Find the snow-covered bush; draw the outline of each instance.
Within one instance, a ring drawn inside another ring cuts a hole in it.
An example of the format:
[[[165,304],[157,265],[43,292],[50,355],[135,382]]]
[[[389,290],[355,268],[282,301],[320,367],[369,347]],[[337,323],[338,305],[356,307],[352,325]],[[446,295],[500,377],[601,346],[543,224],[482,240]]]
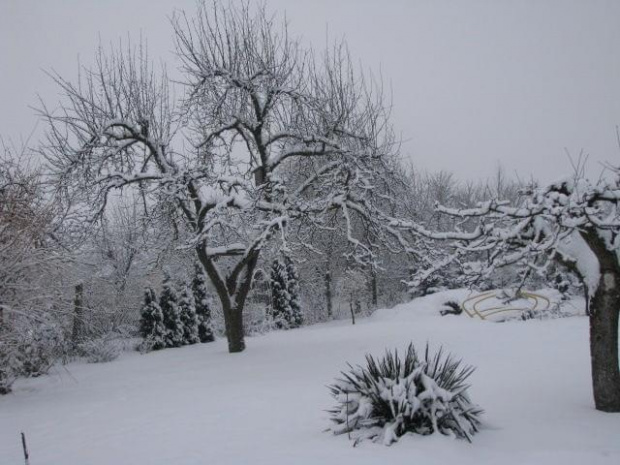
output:
[[[178,303],[178,298],[176,290],[171,277],[166,274],[163,283],[163,288],[159,303],[163,316],[163,322],[166,328],[165,343],[166,347],[179,347],[183,345],[183,325],[180,316],[180,309]]]
[[[303,323],[303,318],[299,301],[299,280],[294,263],[289,256],[283,255],[283,257],[279,257],[273,261],[271,269],[270,280],[271,293],[272,297],[271,302],[271,318],[276,329],[290,329],[300,327]]]
[[[272,302],[271,317],[276,328],[281,329],[288,329],[291,312],[290,303],[290,297],[287,290],[288,284],[288,280],[286,266],[280,258],[273,261],[271,269],[270,282],[272,297]]]
[[[149,337],[142,339],[138,345],[136,346],[136,350],[142,354],[146,354],[153,351],[162,349],[161,344],[160,346],[159,341],[151,336],[147,336]]]
[[[187,284],[185,284],[181,292],[181,297],[179,303],[179,317],[181,321],[183,334],[183,345],[190,345],[200,342],[199,335],[199,323],[196,311],[195,301],[191,290]]]
[[[410,344],[403,360],[396,351],[388,351],[382,359],[377,360],[370,355],[366,355],[367,367],[353,367],[328,388],[338,403],[329,413],[334,424],[330,429],[336,434],[348,433],[357,443],[365,439],[371,439],[389,445],[408,432],[427,436],[436,432],[470,440],[479,428],[482,410],[469,399],[466,381],[475,368],[461,365],[461,361],[443,353],[442,349],[432,355],[427,344],[423,358],[419,357],[413,344]]]
[[[440,310],[440,312],[441,316],[452,315],[460,315],[463,311],[461,304],[456,301],[452,300],[444,302],[444,308]]]
[[[46,374],[55,362],[67,353],[64,338],[61,327],[51,319],[40,317],[40,321],[36,322],[28,320],[18,322],[11,327],[0,331],[0,394],[8,394],[11,390],[11,386],[18,377],[36,377]]]
[[[201,343],[212,342],[215,340],[213,328],[212,315],[210,301],[207,289],[207,278],[200,264],[195,264],[195,270],[192,282],[192,292],[195,303],[196,314],[198,321],[198,336]]]
[[[286,255],[284,257],[284,261],[286,269],[287,279],[290,311],[290,327],[294,328],[302,326],[303,322],[303,317],[300,303],[299,288],[299,278],[296,266],[292,259]]]
[[[0,338],[0,395],[10,394],[12,385],[20,374],[22,364],[17,352],[17,345],[13,339],[3,335]]]
[[[20,330],[16,335],[17,349],[19,358],[21,362],[20,375],[28,377],[36,377],[46,374],[54,363],[66,353],[65,341],[62,329],[59,325],[52,321],[44,321],[38,324],[33,325],[24,330]]]
[[[364,270],[356,266],[348,267],[340,278],[337,288],[338,297],[344,308],[348,309],[353,323],[355,323],[355,315],[362,315],[362,301],[366,302],[366,308],[369,309],[368,278]]]
[[[157,301],[156,294],[152,288],[148,287],[145,290],[145,297],[143,305],[141,309],[140,328],[140,333],[146,344],[140,349],[147,351],[163,349],[166,345],[167,328],[164,324],[164,318],[163,313]]]
[[[535,319],[540,320],[557,319],[570,317],[575,315],[574,306],[572,312],[564,308],[561,302],[554,302],[549,308],[541,309],[531,309],[523,311],[516,319],[524,321]],[[569,305],[568,309],[572,309]]]
[[[105,363],[110,362],[118,358],[123,349],[123,344],[116,339],[108,337],[103,337],[95,339],[89,340],[82,343],[78,347],[80,355],[86,358],[89,363]]]

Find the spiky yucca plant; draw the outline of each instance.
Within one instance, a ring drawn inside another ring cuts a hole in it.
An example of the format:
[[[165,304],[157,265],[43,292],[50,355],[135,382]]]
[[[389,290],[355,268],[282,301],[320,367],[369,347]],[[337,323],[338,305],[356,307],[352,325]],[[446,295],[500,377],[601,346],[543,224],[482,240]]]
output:
[[[335,434],[349,433],[355,440],[355,444],[364,439],[371,439],[389,445],[406,433],[426,435],[436,432],[470,440],[479,428],[482,410],[470,401],[467,391],[469,385],[465,382],[475,369],[470,366],[463,366],[461,361],[443,353],[441,348],[433,355],[427,344],[423,358],[419,357],[413,344],[409,344],[403,360],[396,351],[387,351],[384,357],[378,360],[370,355],[366,355],[367,367],[351,367],[350,372],[342,372],[342,377],[328,387],[338,404],[329,411],[334,425],[331,429]]]

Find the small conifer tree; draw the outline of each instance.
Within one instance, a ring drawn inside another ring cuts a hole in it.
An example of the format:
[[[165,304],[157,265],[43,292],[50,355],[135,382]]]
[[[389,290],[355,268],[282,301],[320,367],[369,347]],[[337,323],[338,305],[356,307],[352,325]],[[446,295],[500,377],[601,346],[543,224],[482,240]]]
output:
[[[288,291],[288,277],[285,263],[279,258],[273,261],[271,269],[270,280],[271,293],[272,297],[271,316],[274,326],[279,329],[288,329],[290,326],[290,317],[291,313],[290,302],[290,297]]]
[[[285,256],[284,261],[286,266],[287,284],[287,289],[289,296],[289,326],[292,328],[296,328],[302,326],[303,322],[303,317],[299,300],[299,279],[295,265],[293,261],[289,256]]]
[[[164,278],[162,293],[160,299],[160,305],[163,315],[163,319],[166,330],[166,347],[180,347],[183,343],[183,329],[180,317],[180,311],[178,303],[178,297],[170,276],[166,274]]]
[[[214,341],[214,336],[212,326],[212,320],[210,304],[206,281],[206,277],[201,265],[196,264],[194,277],[192,283],[192,290],[198,322],[198,335],[200,342],[205,343]]]
[[[182,324],[183,336],[183,345],[190,345],[199,342],[198,329],[198,320],[196,311],[194,298],[188,286],[185,284],[182,290],[179,304],[180,314],[180,319]]]
[[[157,302],[157,298],[155,292],[152,288],[148,287],[145,290],[145,296],[144,303],[141,310],[140,329],[140,333],[144,340],[148,342],[150,348],[157,350],[163,349],[166,345],[165,339],[167,332],[164,322],[162,310]]]

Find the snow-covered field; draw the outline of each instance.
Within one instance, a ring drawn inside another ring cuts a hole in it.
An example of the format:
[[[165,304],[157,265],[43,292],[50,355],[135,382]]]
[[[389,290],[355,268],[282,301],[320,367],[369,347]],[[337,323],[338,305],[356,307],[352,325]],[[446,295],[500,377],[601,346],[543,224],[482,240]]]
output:
[[[258,465],[422,463],[429,464],[575,464],[620,464],[620,415],[594,411],[591,392],[588,344],[588,323],[585,317],[538,321],[496,323],[459,316],[439,317],[438,310],[447,299],[463,300],[468,292],[452,291],[423,298],[390,310],[381,310],[354,325],[341,321],[247,339],[248,350],[241,354],[227,354],[225,341],[146,354],[128,353],[118,361],[102,365],[76,364],[58,368],[48,377],[17,382],[14,393],[0,398],[0,465],[23,464],[19,432],[27,434],[32,465],[122,465],[247,464]],[[407,436],[391,447],[365,442],[354,449],[346,437],[323,432],[329,425],[325,410],[333,404],[326,387],[348,363],[361,363],[366,352],[380,355],[386,348],[404,348],[410,341],[442,345],[476,367],[470,392],[473,400],[485,408],[485,428],[469,443],[440,436],[424,437]]]

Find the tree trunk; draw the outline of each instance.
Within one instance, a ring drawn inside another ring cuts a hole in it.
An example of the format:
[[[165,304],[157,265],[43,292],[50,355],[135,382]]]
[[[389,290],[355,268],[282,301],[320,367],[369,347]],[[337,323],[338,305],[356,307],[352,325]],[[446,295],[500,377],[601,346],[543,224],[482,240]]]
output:
[[[378,294],[377,273],[374,267],[371,271],[371,297],[372,309],[375,310],[378,308]]]
[[[350,310],[352,321],[352,325],[355,325],[355,315],[353,303],[353,294],[351,295],[350,306]]]
[[[215,288],[222,306],[229,352],[235,353],[244,351],[246,347],[244,339],[243,316],[243,311],[248,294],[251,288],[253,273],[258,261],[259,251],[252,251],[237,268],[238,274],[229,275],[224,282],[211,257],[207,257],[205,245],[195,248],[200,262]]]
[[[244,351],[246,347],[244,338],[243,317],[243,309],[233,308],[224,309],[224,313],[225,327],[228,344],[229,353],[236,353]]]
[[[618,306],[620,302],[620,274],[607,270],[601,273],[599,285],[592,299],[590,311],[590,347],[594,397],[596,409],[607,412],[620,412],[620,378],[618,348],[619,315]]]
[[[608,412],[620,412],[620,373],[618,351],[619,314],[620,300],[620,265],[615,251],[609,250],[605,241],[594,228],[580,232],[582,236],[598,260],[600,267],[600,277],[598,285],[590,304],[590,342],[592,377],[595,406],[597,410]]]
[[[325,297],[327,309],[327,315],[329,319],[333,318],[332,290],[331,289],[332,280],[330,270],[326,271],[324,276],[325,292]]]
[[[73,325],[72,332],[72,343],[75,348],[83,336],[84,316],[83,291],[83,284],[81,283],[75,286],[74,311]]]

